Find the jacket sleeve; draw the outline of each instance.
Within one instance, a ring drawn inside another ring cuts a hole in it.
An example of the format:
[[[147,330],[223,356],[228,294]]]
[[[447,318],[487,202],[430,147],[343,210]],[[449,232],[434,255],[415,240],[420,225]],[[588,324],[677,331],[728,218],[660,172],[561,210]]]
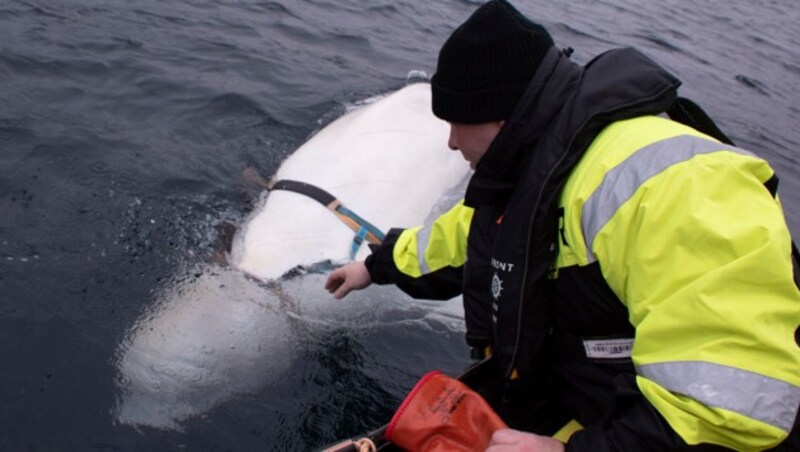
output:
[[[395,284],[402,290],[414,298],[441,299],[448,299],[460,294],[462,289],[462,272],[466,258],[467,236],[472,217],[473,210],[459,203],[439,217],[432,224],[406,229],[391,229],[380,246],[373,249],[373,253],[366,259],[365,263],[373,281],[378,284]]]
[[[636,335],[632,355],[637,374],[635,383],[643,398],[618,412],[604,425],[576,434],[573,450],[591,438],[595,450],[637,450],[645,443],[650,450],[671,450],[683,443],[690,445],[713,444],[739,450],[759,450],[773,447],[786,438],[794,422],[800,400],[800,349],[796,337],[800,314],[800,292],[793,279],[790,235],[779,203],[763,185],[773,174],[766,162],[751,155],[722,151],[696,157],[669,167],[638,185],[594,236],[591,248],[610,287],[627,307]]]
[[[636,377],[629,375],[623,375],[615,383],[615,396],[607,420],[602,423],[585,428],[573,434],[566,445],[566,452],[579,452],[662,451],[696,450],[687,445],[685,441],[675,432],[660,413],[644,397],[636,385]],[[730,450],[723,447],[706,445],[696,448],[702,450]]]

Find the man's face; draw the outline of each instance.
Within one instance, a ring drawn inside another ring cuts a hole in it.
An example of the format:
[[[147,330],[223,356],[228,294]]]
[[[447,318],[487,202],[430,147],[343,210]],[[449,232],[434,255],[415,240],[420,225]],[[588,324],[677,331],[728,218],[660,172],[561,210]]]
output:
[[[459,150],[470,165],[474,171],[478,163],[487,151],[490,145],[499,132],[505,121],[496,121],[487,123],[473,124],[466,124],[450,123],[450,134],[448,144],[452,150]]]

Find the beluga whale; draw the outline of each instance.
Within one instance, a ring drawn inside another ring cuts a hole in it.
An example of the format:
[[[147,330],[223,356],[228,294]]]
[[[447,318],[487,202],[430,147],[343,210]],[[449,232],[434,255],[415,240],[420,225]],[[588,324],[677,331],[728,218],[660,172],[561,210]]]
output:
[[[229,265],[191,263],[158,291],[145,313],[125,332],[117,348],[116,361],[118,396],[113,412],[117,422],[133,426],[180,430],[187,419],[203,414],[238,395],[256,392],[285,373],[318,331],[332,325],[355,327],[355,322],[388,322],[405,308],[420,320],[433,316],[456,330],[463,329],[461,301],[428,303],[412,300],[393,288],[371,288],[349,298],[348,302],[335,302],[323,289],[324,274],[310,272],[297,274],[297,268],[312,268],[319,261],[336,265],[368,256],[365,234],[331,207],[297,190],[274,189],[277,182],[290,181],[331,196],[350,213],[380,231],[423,224],[458,201],[471,171],[459,153],[447,149],[449,126],[431,114],[429,84],[416,83],[361,103],[314,134],[282,163],[261,194],[256,208],[236,231],[229,256]],[[389,296],[379,290],[394,290]]]

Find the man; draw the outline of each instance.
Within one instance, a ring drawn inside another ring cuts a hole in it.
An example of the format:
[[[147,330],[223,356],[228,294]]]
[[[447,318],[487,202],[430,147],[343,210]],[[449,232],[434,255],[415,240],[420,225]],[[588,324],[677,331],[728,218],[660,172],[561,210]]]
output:
[[[632,48],[609,51],[580,68],[555,48],[548,32],[502,0],[493,0],[480,7],[443,45],[431,84],[433,113],[451,124],[450,147],[461,152],[475,170],[463,201],[428,227],[391,231],[386,242],[365,261],[344,266],[331,274],[325,286],[338,298],[372,283],[394,283],[416,297],[447,298],[463,292],[468,343],[477,351],[490,351],[511,394],[490,401],[510,426],[532,431],[501,430],[495,433],[490,450],[682,450],[686,449],[797,450],[797,414],[800,398],[800,298],[790,236],[776,194],[778,180],[766,161],[732,145],[694,105],[677,97],[678,80]],[[547,415],[557,416],[556,406],[585,427],[564,444],[552,439]],[[547,402],[507,408],[518,392]]]

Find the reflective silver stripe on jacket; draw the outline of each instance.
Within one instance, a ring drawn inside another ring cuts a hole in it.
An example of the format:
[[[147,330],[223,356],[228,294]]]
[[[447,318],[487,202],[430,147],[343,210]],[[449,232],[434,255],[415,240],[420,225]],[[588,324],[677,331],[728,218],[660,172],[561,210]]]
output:
[[[697,361],[677,361],[637,366],[636,370],[638,374],[657,383],[669,391],[691,397],[707,406],[720,408],[735,412],[787,431],[791,430],[800,400],[800,388],[787,382],[753,372],[722,365]]]
[[[428,224],[421,228],[416,234],[418,262],[421,273],[423,275],[429,274],[431,272],[425,259],[425,251],[428,247],[431,235],[433,231],[433,224]]]
[[[583,205],[581,223],[585,240],[588,263],[596,262],[596,258],[592,251],[594,239],[599,232],[610,220],[621,206],[632,197],[642,184],[673,165],[686,161],[698,155],[725,150],[752,156],[751,152],[728,145],[689,135],[681,135],[653,143],[640,149],[606,174],[601,183]]]

